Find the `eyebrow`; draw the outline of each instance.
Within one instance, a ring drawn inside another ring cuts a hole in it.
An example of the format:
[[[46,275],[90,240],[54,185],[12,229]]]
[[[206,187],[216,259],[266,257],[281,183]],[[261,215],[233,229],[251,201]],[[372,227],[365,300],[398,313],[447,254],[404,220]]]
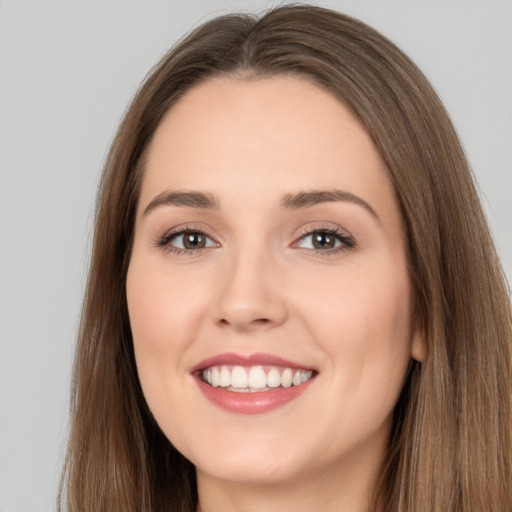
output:
[[[328,190],[321,190],[303,191],[292,194],[285,195],[281,200],[281,207],[285,209],[301,209],[311,207],[322,203],[337,202],[350,202],[360,206],[367,210],[380,223],[380,219],[374,209],[365,201],[358,196],[346,191],[334,189]],[[172,206],[198,208],[208,210],[219,210],[219,203],[216,197],[211,193],[199,191],[165,191],[153,199],[146,207],[142,215],[145,216],[158,207],[166,205]]]
[[[201,209],[212,210],[218,209],[219,207],[217,199],[211,194],[207,192],[195,191],[165,191],[154,198],[146,207],[143,213],[144,216],[148,214],[153,210],[161,206],[167,205],[172,206],[197,208]]]
[[[380,220],[376,212],[368,203],[358,196],[342,190],[333,189],[331,190],[320,190],[304,191],[292,194],[285,195],[281,201],[281,206],[286,209],[299,209],[311,207],[322,203],[333,202],[350,202],[360,206],[367,210],[376,220],[380,222]]]

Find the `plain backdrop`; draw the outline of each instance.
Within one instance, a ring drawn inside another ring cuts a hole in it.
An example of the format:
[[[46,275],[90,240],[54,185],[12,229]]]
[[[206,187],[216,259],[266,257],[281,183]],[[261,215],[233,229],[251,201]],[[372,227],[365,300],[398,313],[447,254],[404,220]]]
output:
[[[276,2],[213,0],[164,1],[12,1],[0,2],[0,512],[44,512],[53,510],[67,429],[67,417],[72,356],[89,251],[95,190],[105,154],[124,109],[149,68],[187,30],[214,15],[241,9],[260,11]],[[355,15],[383,32],[408,53],[425,72],[445,102],[462,139],[478,181],[482,197],[508,277],[512,278],[512,2],[508,0],[401,0],[335,0],[316,3]]]

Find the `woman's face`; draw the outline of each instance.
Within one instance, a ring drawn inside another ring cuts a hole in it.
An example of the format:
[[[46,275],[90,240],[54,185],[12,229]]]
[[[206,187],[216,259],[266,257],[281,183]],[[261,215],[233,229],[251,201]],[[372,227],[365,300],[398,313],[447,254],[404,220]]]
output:
[[[392,411],[401,390],[411,357],[422,359],[423,339],[411,321],[411,296],[400,213],[387,172],[372,141],[345,106],[328,93],[305,80],[283,76],[257,80],[213,79],[190,90],[167,114],[156,133],[146,160],[127,284],[127,298],[138,371],[144,394],[155,419],[173,445],[197,466],[198,477],[243,482],[289,481],[321,475],[374,471],[381,462],[389,434]]]

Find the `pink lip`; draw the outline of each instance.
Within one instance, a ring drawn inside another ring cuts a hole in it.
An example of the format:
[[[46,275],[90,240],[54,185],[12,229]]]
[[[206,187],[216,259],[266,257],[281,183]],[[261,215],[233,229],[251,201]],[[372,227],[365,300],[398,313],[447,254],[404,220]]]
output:
[[[226,365],[253,366],[262,366],[266,365],[271,366],[275,366],[288,367],[294,369],[313,369],[295,362],[288,360],[269,354],[261,353],[247,354],[223,353],[204,360],[192,367],[191,373],[214,366]]]
[[[224,388],[210,386],[200,378],[200,370],[214,366],[227,365],[254,366],[263,365],[287,367],[295,369],[310,369],[302,365],[272,355],[259,353],[248,355],[225,353],[207,359],[192,367],[191,372],[199,388],[207,399],[220,408],[228,412],[249,415],[266,413],[285,405],[298,397],[309,388],[315,379],[315,375],[308,381],[298,386],[293,386],[286,388],[279,387],[268,391],[249,393],[241,393],[229,391]]]

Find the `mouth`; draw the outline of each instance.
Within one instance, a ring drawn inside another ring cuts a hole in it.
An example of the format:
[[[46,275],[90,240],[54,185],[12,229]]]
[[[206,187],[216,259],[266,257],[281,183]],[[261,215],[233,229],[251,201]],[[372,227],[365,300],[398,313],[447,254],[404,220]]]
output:
[[[243,393],[268,392],[280,388],[288,388],[294,386],[299,386],[310,380],[313,376],[313,370],[303,369],[296,369],[288,367],[276,366],[244,366],[238,365],[234,366],[223,365],[209,367],[199,372],[199,378],[205,383],[215,388],[220,387],[232,392]]]
[[[200,363],[193,368],[191,372],[204,396],[215,405],[225,411],[242,414],[257,414],[264,413],[285,405],[300,396],[313,382],[318,374],[317,370],[267,354],[240,355],[236,354],[221,354]]]

